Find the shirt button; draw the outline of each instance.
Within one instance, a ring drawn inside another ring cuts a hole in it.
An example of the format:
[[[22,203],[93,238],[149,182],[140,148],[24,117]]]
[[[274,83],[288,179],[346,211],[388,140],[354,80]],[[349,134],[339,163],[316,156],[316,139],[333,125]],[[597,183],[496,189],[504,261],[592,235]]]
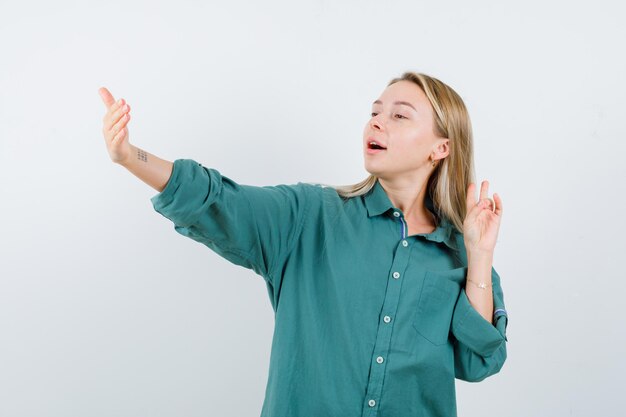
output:
[[[400,215],[400,213],[396,211],[394,211],[393,214],[395,217],[399,217]]]
[[[384,316],[384,319],[383,319],[385,323],[389,323],[391,320],[390,316]]]
[[[379,364],[382,363],[383,363],[384,360],[383,357],[379,356],[380,357],[376,357],[378,358],[376,359]]]
[[[402,244],[405,248],[406,247],[408,246],[408,242],[406,240],[402,240]]]
[[[368,402],[368,403],[370,407],[374,407],[376,403],[375,400],[371,399]]]
[[[397,279],[398,278],[400,277],[400,273],[398,272],[394,272],[393,274],[393,278]]]

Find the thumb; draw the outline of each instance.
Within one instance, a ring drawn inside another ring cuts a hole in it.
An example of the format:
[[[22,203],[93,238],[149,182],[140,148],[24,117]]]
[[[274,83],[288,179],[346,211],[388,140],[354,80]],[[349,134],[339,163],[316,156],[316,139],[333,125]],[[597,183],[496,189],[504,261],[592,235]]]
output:
[[[107,88],[103,87],[101,87],[98,91],[103,101],[107,108],[107,109],[111,107],[115,102],[114,98]]]

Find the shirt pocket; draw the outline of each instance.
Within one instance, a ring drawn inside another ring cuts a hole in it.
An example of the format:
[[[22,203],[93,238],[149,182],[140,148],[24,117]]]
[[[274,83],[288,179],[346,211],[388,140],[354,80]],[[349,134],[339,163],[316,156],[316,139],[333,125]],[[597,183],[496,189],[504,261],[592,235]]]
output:
[[[467,267],[462,267],[449,270],[426,270],[422,289],[413,319],[413,326],[419,334],[435,345],[443,345],[448,341],[452,318],[454,309],[460,292],[461,286],[466,277]]]

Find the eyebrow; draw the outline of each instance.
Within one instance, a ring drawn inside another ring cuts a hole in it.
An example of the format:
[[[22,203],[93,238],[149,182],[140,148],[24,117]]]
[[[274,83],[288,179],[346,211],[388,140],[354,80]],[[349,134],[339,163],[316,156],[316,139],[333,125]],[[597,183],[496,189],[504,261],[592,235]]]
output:
[[[410,107],[417,112],[417,111],[413,105],[408,102],[404,101],[396,101],[392,104],[401,105],[405,105]],[[382,101],[378,100],[377,100],[372,103],[373,104],[383,104]]]

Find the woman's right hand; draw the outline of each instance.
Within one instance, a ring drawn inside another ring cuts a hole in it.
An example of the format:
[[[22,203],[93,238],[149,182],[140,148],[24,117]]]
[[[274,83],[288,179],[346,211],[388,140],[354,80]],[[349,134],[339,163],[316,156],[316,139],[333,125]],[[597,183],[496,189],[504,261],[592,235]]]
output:
[[[108,152],[112,161],[121,165],[130,159],[131,153],[131,146],[128,137],[129,135],[126,126],[130,119],[130,106],[126,103],[124,99],[120,99],[116,102],[109,90],[102,86],[98,91],[107,109],[103,119],[103,133]]]

